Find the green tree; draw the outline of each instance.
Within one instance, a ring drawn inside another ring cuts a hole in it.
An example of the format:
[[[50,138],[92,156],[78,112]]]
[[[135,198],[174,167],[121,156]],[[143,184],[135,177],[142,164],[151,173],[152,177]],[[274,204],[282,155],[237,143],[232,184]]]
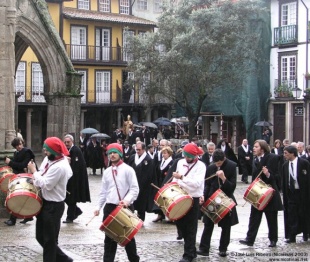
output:
[[[229,95],[229,92],[235,92],[240,89],[246,75],[256,70],[254,65],[259,62],[262,42],[259,33],[254,29],[260,24],[264,23],[262,16],[266,10],[263,2],[256,0],[251,1],[245,0],[233,2],[229,1],[183,0],[176,6],[163,6],[163,12],[158,21],[158,29],[154,32],[130,38],[129,51],[132,55],[132,60],[129,64],[129,70],[133,72],[135,82],[142,86],[144,94],[148,99],[147,105],[154,104],[164,97],[172,103],[182,108],[189,120],[189,134],[191,138],[195,133],[195,127],[203,105],[211,98],[217,96],[221,99],[222,95]],[[144,76],[150,73],[151,77],[146,84]],[[226,93],[222,90],[228,88]]]

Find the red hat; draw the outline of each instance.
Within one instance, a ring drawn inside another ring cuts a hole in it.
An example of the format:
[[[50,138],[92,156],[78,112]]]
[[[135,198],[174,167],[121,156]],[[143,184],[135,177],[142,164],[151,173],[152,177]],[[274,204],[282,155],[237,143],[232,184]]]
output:
[[[56,156],[59,156],[63,155],[68,156],[69,154],[68,150],[64,144],[62,140],[61,140],[57,137],[48,137],[44,142],[43,149],[44,147],[47,151]]]
[[[186,157],[193,158],[197,157],[198,155],[202,155],[204,153],[197,145],[193,143],[188,143],[190,144],[185,145],[183,149],[183,152]]]
[[[120,157],[123,157],[123,150],[122,145],[121,145],[117,143],[111,143],[113,144],[109,144],[107,148],[107,153],[110,154],[112,152],[114,152],[120,155]]]

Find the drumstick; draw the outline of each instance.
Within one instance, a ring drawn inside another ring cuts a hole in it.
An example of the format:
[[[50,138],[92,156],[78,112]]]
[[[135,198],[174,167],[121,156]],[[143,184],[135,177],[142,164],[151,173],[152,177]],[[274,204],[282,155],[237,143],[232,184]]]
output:
[[[68,194],[72,194],[70,192],[66,190],[67,195]]]
[[[164,184],[167,184],[171,182],[173,180],[174,176],[172,174],[171,178]],[[178,171],[175,172],[178,173]]]
[[[87,227],[88,225],[88,224],[97,216],[93,216],[90,220],[86,225]]]
[[[259,178],[261,175],[263,171],[262,169],[256,178]]]
[[[152,186],[159,190],[161,189],[155,185],[156,184],[151,183]]]
[[[209,177],[205,179],[205,181],[210,179],[218,175],[216,173],[214,174]]]

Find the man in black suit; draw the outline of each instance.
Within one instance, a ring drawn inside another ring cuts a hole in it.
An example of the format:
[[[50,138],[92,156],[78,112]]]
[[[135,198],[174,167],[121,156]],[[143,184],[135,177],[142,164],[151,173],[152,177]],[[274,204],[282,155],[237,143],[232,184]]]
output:
[[[132,147],[127,140],[124,141],[123,150],[123,159],[126,164],[128,164],[131,150],[132,150]]]
[[[239,165],[241,170],[242,176],[241,181],[247,184],[248,184],[248,177],[251,173],[252,171],[253,153],[252,148],[249,144],[248,146],[248,141],[247,139],[243,139],[242,146],[241,144],[238,148],[238,155]]]
[[[310,199],[310,163],[305,159],[297,157],[297,149],[293,146],[288,146],[284,148],[284,156],[287,161],[283,165],[282,169],[283,179],[283,196],[284,210],[285,236],[288,238],[287,243],[296,243],[296,235],[302,232],[304,241],[308,241],[308,235],[310,232],[310,211],[309,207]]]
[[[22,138],[18,137],[17,137],[13,139],[11,143],[12,147],[16,149],[13,159],[11,159],[7,157],[5,159],[5,163],[13,169],[13,174],[27,173],[27,166],[28,164],[32,159],[34,162],[35,158],[34,153],[28,148],[24,147],[24,142]],[[9,226],[12,226],[16,224],[16,217],[12,215],[11,215],[9,220],[3,222]],[[33,221],[33,218],[27,218],[23,220],[19,223],[25,224],[29,221]]]
[[[253,148],[253,154],[255,157],[252,173],[252,180],[253,182],[260,173],[261,173],[260,179],[270,186],[275,190],[274,194],[272,198],[265,208],[261,211],[257,209],[252,205],[251,208],[251,213],[250,215],[247,236],[245,240],[240,240],[239,242],[244,245],[253,246],[256,238],[261,221],[263,213],[265,213],[269,231],[268,237],[270,241],[269,247],[275,247],[278,239],[278,211],[283,210],[281,198],[277,184],[279,174],[278,169],[278,157],[270,152],[270,148],[265,140],[255,140]]]
[[[236,200],[233,194],[236,187],[236,163],[230,160],[226,159],[224,152],[220,149],[216,149],[213,154],[213,160],[214,164],[212,164],[207,168],[206,177],[208,178],[214,174],[218,175],[214,177],[205,181],[204,199],[201,204],[206,200],[211,197],[212,194],[220,188],[224,193],[236,203]],[[235,206],[223,219],[219,221],[218,226],[222,228],[219,249],[219,255],[222,257],[226,257],[227,255],[226,251],[230,241],[230,237],[231,227],[232,226],[238,223],[238,218],[236,208]],[[214,227],[213,221],[206,215],[203,216],[204,228],[199,246],[199,250],[197,250],[197,254],[205,256],[209,256],[209,252],[211,239]]]
[[[211,164],[213,163],[213,152],[214,152],[216,147],[214,143],[213,142],[209,142],[207,145],[207,152],[204,153],[201,159],[201,161],[205,163],[207,167]]]

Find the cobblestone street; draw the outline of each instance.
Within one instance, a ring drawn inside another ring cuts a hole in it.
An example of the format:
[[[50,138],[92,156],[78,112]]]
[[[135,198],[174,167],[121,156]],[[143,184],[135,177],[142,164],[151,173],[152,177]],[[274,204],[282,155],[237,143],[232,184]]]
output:
[[[279,225],[279,240],[276,248],[269,248],[268,231],[266,222],[264,217],[256,241],[253,247],[249,247],[239,244],[239,240],[245,238],[247,229],[250,210],[250,205],[243,200],[243,195],[249,185],[238,182],[235,194],[238,204],[237,209],[239,217],[239,224],[232,227],[231,240],[226,258],[220,258],[217,253],[221,230],[216,225],[215,227],[211,244],[210,256],[206,257],[198,256],[195,261],[298,261],[309,261],[309,253],[310,241],[303,243],[301,235],[297,236],[297,243],[288,245],[284,241],[283,216],[282,212],[279,213],[278,221]],[[62,249],[77,262],[89,262],[102,261],[104,233],[98,229],[101,224],[102,214],[91,221],[97,202],[101,180],[101,176],[96,176],[89,176],[90,187],[92,202],[79,204],[84,213],[72,224],[62,224],[60,234],[59,242]],[[136,236],[138,251],[142,262],[177,262],[182,257],[183,251],[183,240],[177,241],[176,238],[177,234],[175,225],[165,222],[153,223],[152,220],[157,216],[154,214],[147,214],[145,223]],[[0,244],[0,261],[17,261],[19,262],[42,261],[42,249],[35,239],[35,221],[29,222],[26,225],[20,224],[18,220],[15,226],[9,227],[3,223],[6,219],[0,219],[0,233],[2,240]],[[119,245],[115,261],[122,262],[128,260],[124,249]],[[203,223],[199,220],[199,226],[197,236],[197,248],[198,246],[203,227]]]

